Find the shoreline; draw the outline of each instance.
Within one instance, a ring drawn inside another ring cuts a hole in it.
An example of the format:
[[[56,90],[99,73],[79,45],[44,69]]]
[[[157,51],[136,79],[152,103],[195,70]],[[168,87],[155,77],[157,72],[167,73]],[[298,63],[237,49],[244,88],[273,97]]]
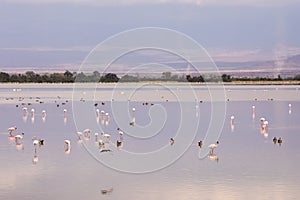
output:
[[[84,85],[95,84],[102,86],[109,85],[118,85],[116,84],[125,85],[146,84],[159,84],[164,85],[162,84],[171,85],[169,84],[178,85],[208,85],[225,85],[223,86],[230,85],[281,85],[300,85],[300,81],[296,80],[292,80],[288,81],[286,80],[282,80],[284,81],[242,81],[222,82],[187,82],[167,81],[149,81],[129,82],[111,82],[113,83],[105,82],[104,83],[98,82],[86,82],[66,83],[33,83],[25,82],[27,83],[7,82],[1,82],[0,85],[25,85],[51,85],[49,86],[58,85],[56,86],[65,85],[69,85],[80,84]]]

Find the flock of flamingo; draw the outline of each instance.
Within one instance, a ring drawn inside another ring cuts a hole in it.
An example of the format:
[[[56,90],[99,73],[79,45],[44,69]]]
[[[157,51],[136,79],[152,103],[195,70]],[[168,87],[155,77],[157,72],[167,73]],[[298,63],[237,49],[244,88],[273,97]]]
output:
[[[95,141],[98,144],[100,152],[109,152],[112,150],[106,147],[110,144],[111,135],[103,132],[99,133],[94,133]],[[14,126],[9,128],[8,129],[9,137],[15,140],[16,147],[21,147],[23,138],[26,137],[24,133],[14,135],[18,127]],[[100,118],[102,123],[108,125],[110,118],[109,114],[103,110],[96,109],[96,119],[99,124]],[[44,146],[44,140],[36,138],[36,136],[32,136],[32,143],[34,147],[34,155],[33,162],[35,165],[38,161],[37,152],[36,146]],[[261,132],[267,139],[268,135],[268,129],[269,123],[264,117],[260,117],[260,128]],[[214,154],[214,150],[218,147],[220,141],[216,141],[216,143],[210,144],[207,147],[210,149],[208,157],[212,160],[219,160],[218,155]],[[81,132],[77,132],[78,142],[82,142],[82,139],[89,140],[91,137],[92,130],[86,129]],[[117,128],[119,138],[116,142],[117,148],[122,147],[123,143],[123,136],[124,132],[119,128]],[[71,141],[68,139],[64,139],[64,149],[66,154],[69,154],[71,150]],[[274,137],[272,141],[276,144],[282,145],[283,141],[282,137]],[[22,108],[23,115],[23,119],[26,120],[29,114],[28,109],[25,107]],[[230,118],[230,125],[232,130],[234,130],[234,124],[235,118],[233,114]],[[30,112],[32,122],[34,121],[35,115],[35,109],[32,108]],[[66,122],[67,116],[67,109],[63,109],[64,122]],[[45,110],[42,110],[42,120],[45,121],[47,114]],[[252,109],[252,118],[255,119],[255,107],[253,104]],[[199,149],[203,147],[204,142],[202,140],[198,142]],[[135,116],[133,115],[132,121],[128,124],[134,126],[135,122]],[[175,145],[175,139],[170,137],[170,145]],[[291,104],[289,104],[289,114],[291,114]],[[136,113],[136,108],[132,108],[132,113]],[[103,106],[105,104],[102,102]],[[97,106],[95,103],[95,107]]]

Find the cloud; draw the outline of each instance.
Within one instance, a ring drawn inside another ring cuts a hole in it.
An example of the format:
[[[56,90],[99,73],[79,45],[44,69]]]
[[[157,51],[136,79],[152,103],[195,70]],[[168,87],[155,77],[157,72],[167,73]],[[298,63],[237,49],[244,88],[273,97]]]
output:
[[[5,0],[1,2],[12,3],[20,3],[25,4],[23,3],[48,4],[56,4],[60,3],[75,4],[97,5],[100,6],[111,6],[130,5],[153,4],[186,4],[203,6],[206,5],[218,5],[241,6],[239,5],[248,6],[279,6],[299,4],[299,0],[267,0],[263,1],[259,0]]]

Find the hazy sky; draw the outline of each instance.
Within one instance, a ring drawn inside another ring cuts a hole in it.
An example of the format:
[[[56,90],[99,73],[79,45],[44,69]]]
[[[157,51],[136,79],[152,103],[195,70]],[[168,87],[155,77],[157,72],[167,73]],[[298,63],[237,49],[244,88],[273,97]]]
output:
[[[72,66],[80,64],[90,50],[100,42],[113,35],[128,29],[153,26],[173,29],[184,33],[193,38],[207,49],[213,58],[217,60],[234,61],[270,59],[300,53],[300,11],[300,0],[267,0],[263,1],[255,0],[170,0],[124,0],[120,1],[102,0],[0,0],[0,67],[12,67],[16,68],[26,66],[38,67],[43,66]]]

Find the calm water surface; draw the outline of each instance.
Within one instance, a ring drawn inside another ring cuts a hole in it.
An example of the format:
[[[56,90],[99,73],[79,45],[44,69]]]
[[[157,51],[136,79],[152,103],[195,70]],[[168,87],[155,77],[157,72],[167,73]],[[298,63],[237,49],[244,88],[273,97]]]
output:
[[[190,148],[173,164],[161,170],[155,172],[142,174],[134,174],[119,172],[106,167],[88,153],[83,144],[96,146],[93,133],[100,130],[92,130],[91,139],[78,142],[76,126],[73,119],[71,102],[61,106],[62,99],[59,107],[54,103],[26,105],[29,113],[27,119],[23,119],[21,103],[17,108],[15,104],[0,105],[0,199],[125,199],[253,199],[300,199],[300,174],[298,170],[300,165],[300,102],[270,101],[227,101],[227,109],[224,127],[219,139],[220,143],[218,147],[214,152],[218,157],[218,161],[207,158],[198,159],[199,149],[197,142],[204,139],[210,119],[210,103],[205,102],[199,104],[199,108],[191,112],[191,120],[199,120],[199,130]],[[166,110],[167,118],[164,126],[159,133],[149,139],[138,139],[124,133],[123,150],[138,152],[148,152],[169,144],[169,139],[175,135],[180,119],[178,103],[172,102],[154,102],[160,105]],[[141,102],[133,102],[129,105],[136,108],[136,124],[145,125],[152,122],[148,114],[151,105],[144,106]],[[112,116],[108,125],[102,125],[105,132],[111,134],[113,144],[118,139],[117,126]],[[20,145],[16,145],[15,140],[9,138],[7,129],[14,125],[18,127],[14,134],[26,133]],[[264,117],[269,121],[268,135],[262,135],[260,127],[259,117]],[[45,144],[35,149],[32,143],[32,136],[46,140]],[[71,143],[71,150],[69,154],[64,153],[64,139],[69,139]],[[283,138],[283,145],[273,144],[272,140],[274,136]],[[98,105],[99,109],[111,113],[109,102],[104,105]],[[41,114],[42,110],[47,110],[46,121],[42,120]],[[35,117],[33,122],[30,115],[31,108],[35,109]],[[230,124],[231,115],[235,116],[234,128]],[[256,112],[253,119],[252,113],[252,105],[256,105]],[[66,120],[63,115],[63,108],[68,110]],[[118,156],[118,151],[106,154],[112,156]],[[172,149],[181,143],[176,139]],[[102,194],[101,190],[108,190],[108,194]],[[292,104],[291,112],[289,112],[288,104]],[[196,104],[190,103],[193,108]],[[90,116],[93,121],[95,116]],[[33,164],[33,159],[38,160]]]

